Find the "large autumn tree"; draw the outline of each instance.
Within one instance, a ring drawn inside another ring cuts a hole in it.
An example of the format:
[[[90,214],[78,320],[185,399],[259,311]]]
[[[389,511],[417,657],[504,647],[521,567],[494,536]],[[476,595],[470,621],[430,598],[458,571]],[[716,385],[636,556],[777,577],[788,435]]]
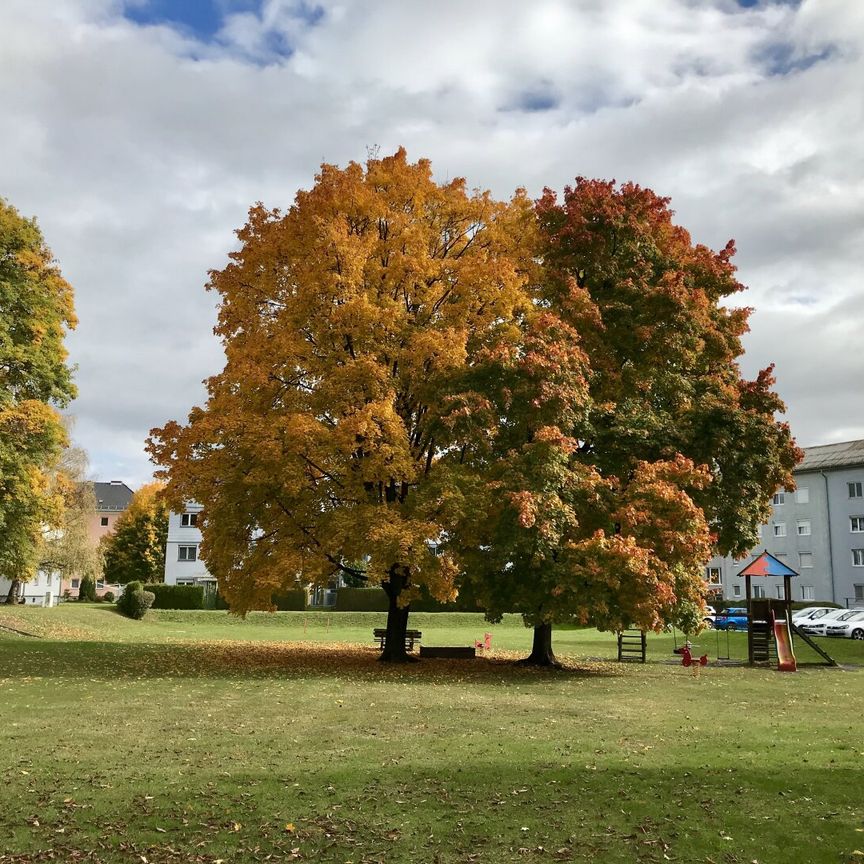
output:
[[[64,343],[65,333],[76,325],[71,286],[64,280],[34,219],[25,219],[10,205],[0,198],[0,575],[11,581],[10,599],[15,599],[20,583],[35,574],[45,526],[56,525],[62,517],[63,501],[62,490],[55,481],[57,463],[66,441],[66,432],[58,411],[75,396]]]
[[[505,204],[484,193],[468,194],[463,179],[435,183],[428,161],[410,164],[401,148],[395,155],[342,169],[324,164],[312,190],[300,192],[288,212],[254,207],[227,268],[212,273],[209,287],[222,297],[217,331],[225,344],[226,368],[208,381],[207,406],[192,410],[186,426],[173,422],[153,432],[148,448],[167,482],[167,494],[175,509],[191,498],[204,503],[202,554],[234,611],[241,612],[268,604],[272,595],[293,586],[296,576],[318,583],[341,571],[382,586],[390,599],[383,660],[405,660],[404,636],[411,600],[422,585],[439,600],[453,598],[459,565],[453,554],[435,556],[428,546],[451,525],[449,478],[476,443],[490,432],[468,418],[489,406],[485,396],[473,390],[466,372],[482,352],[519,335],[512,323],[528,300],[524,289],[533,261],[533,212],[521,193]]]
[[[477,538],[466,574],[493,617],[509,609],[519,610],[536,629],[532,662],[552,663],[551,632],[554,621],[591,622],[605,629],[657,628],[670,621],[693,622],[701,600],[703,566],[711,553],[742,554],[755,542],[759,526],[769,515],[771,494],[780,486],[790,487],[799,453],[786,426],[774,417],[784,407],[773,390],[770,368],[751,381],[743,380],[738,364],[749,311],[727,304],[743,287],[736,279],[731,241],[720,253],[693,242],[686,230],[674,224],[668,200],[636,185],[579,179],[565,190],[562,202],[548,189],[538,203],[540,276],[535,304],[552,311],[570,327],[585,358],[588,393],[577,422],[556,424],[565,435],[536,440],[538,406],[544,403],[540,388],[513,413],[509,428],[517,434],[498,438],[495,455],[500,476],[487,488],[489,507],[470,513],[464,528]]]
[[[168,528],[168,506],[161,494],[162,483],[151,483],[145,485],[135,492],[128,506],[116,520],[113,531],[102,539],[101,550],[104,557],[104,574],[106,581],[124,585],[133,581],[147,583],[162,582],[164,578],[165,559]]]

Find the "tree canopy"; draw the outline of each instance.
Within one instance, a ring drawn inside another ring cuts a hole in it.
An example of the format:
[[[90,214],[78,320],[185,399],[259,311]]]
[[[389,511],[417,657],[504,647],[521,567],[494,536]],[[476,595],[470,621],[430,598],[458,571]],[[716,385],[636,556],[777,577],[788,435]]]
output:
[[[42,541],[38,555],[38,569],[48,572],[59,572],[65,575],[90,579],[94,585],[101,578],[103,562],[100,547],[91,538],[90,527],[96,514],[96,500],[92,483],[86,479],[87,467],[87,455],[81,448],[67,446],[62,453],[54,473],[53,481],[62,499],[62,511],[55,524],[43,531]]]
[[[636,185],[579,179],[559,199],[548,189],[538,203],[540,276],[534,303],[553,311],[565,325],[555,343],[582,351],[587,387],[577,417],[557,419],[540,441],[536,429],[545,394],[539,383],[508,412],[510,435],[498,436],[491,474],[484,464],[489,506],[472,511],[453,536],[474,535],[473,548],[466,549],[465,575],[493,618],[508,610],[520,611],[538,630],[534,654],[540,662],[551,662],[550,625],[556,621],[590,622],[604,629],[656,629],[668,622],[690,625],[701,618],[702,571],[712,553],[742,554],[756,541],[759,525],[769,516],[771,495],[779,486],[793,487],[792,470],[800,455],[785,425],[774,418],[783,407],[773,390],[770,368],[751,381],[743,380],[737,363],[750,310],[726,306],[723,301],[742,290],[732,264],[733,242],[718,253],[691,242],[688,232],[673,223],[668,200]],[[519,378],[531,387],[530,374]]]
[[[242,245],[224,270],[212,273],[209,287],[222,295],[218,328],[226,349],[226,369],[209,380],[207,407],[193,410],[185,427],[173,422],[152,432],[150,451],[168,482],[167,493],[177,509],[189,498],[204,503],[202,554],[233,608],[242,612],[270,602],[271,595],[291,586],[298,572],[312,582],[357,569],[346,562],[365,561],[365,579],[383,586],[391,601],[385,656],[401,660],[407,607],[420,585],[440,600],[454,596],[458,564],[451,554],[436,556],[428,545],[445,530],[446,475],[469,448],[477,425],[465,422],[480,397],[465,386],[463,373],[478,353],[501,339],[526,299],[524,289],[532,264],[530,239],[534,222],[530,202],[519,192],[509,204],[496,201],[487,193],[468,194],[462,179],[436,184],[427,161],[409,164],[403,151],[342,170],[325,164],[312,190],[300,192],[288,213],[256,206],[238,236]]]
[[[163,581],[168,527],[168,506],[161,495],[162,483],[150,483],[135,492],[128,506],[116,520],[113,531],[102,539],[101,547],[104,558],[104,576],[107,581],[124,585],[130,582],[154,583]]]
[[[188,500],[202,501],[203,556],[235,611],[258,608],[302,573],[304,580],[321,582],[339,571],[383,586],[391,600],[384,659],[403,659],[408,607],[421,585],[443,600],[468,583],[493,617],[514,609],[543,632],[537,662],[551,659],[551,624],[572,619],[612,629],[695,619],[702,602],[702,571],[711,551],[740,552],[749,547],[777,486],[789,486],[798,451],[774,413],[782,408],[767,369],[753,383],[742,380],[737,364],[749,311],[723,305],[741,287],[734,275],[732,243],[719,253],[692,243],[687,232],[674,224],[667,200],[635,185],[579,180],[560,201],[549,191],[533,206],[520,191],[508,203],[466,190],[462,179],[438,185],[426,160],[410,165],[403,151],[342,170],[328,164],[287,213],[255,206],[226,269],[212,272],[209,287],[221,295],[218,331],[226,348],[226,368],[208,381],[209,400],[182,425],[172,422],[152,432],[148,446],[177,510]]]
[[[63,491],[55,481],[54,470],[67,437],[59,412],[75,395],[63,340],[67,331],[75,327],[72,287],[64,280],[34,220],[24,218],[10,205],[0,198],[0,575],[12,580],[14,593],[19,580],[28,580],[36,570],[45,526],[56,526],[62,517]]]

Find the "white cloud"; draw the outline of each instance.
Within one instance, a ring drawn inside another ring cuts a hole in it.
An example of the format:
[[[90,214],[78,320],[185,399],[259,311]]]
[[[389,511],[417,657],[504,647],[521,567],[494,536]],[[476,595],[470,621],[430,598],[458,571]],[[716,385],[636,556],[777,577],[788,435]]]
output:
[[[4,51],[0,59],[0,192],[25,213],[35,213],[76,292],[81,325],[69,344],[79,368],[76,434],[100,477],[140,483],[150,472],[141,446],[150,427],[184,415],[203,395],[200,380],[220,367],[220,348],[212,334],[215,298],[202,291],[208,268],[222,267],[250,203],[287,206],[298,187],[309,187],[319,163],[363,159],[369,144],[388,152],[404,143],[412,157],[429,156],[439,177],[459,175],[502,196],[523,184],[535,195],[545,184],[560,188],[577,174],[635,180],[671,197],[679,219],[698,240],[717,247],[736,237],[741,279],[752,289],[741,301],[756,307],[744,366],[750,373],[774,360],[793,430],[804,445],[864,435],[864,352],[859,351],[864,235],[864,120],[859,81],[864,80],[864,7],[839,0],[740,8],[731,0],[697,4],[681,0],[627,2],[405,2],[390,4],[328,0],[320,5],[267,0],[260,14],[228,14],[218,35],[206,44],[166,26],[144,27],[123,19],[120,0],[6,0],[0,7]]]

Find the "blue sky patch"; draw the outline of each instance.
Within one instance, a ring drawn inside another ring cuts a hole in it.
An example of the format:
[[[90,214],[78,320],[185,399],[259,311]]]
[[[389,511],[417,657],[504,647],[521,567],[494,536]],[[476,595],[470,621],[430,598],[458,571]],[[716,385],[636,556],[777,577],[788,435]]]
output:
[[[127,0],[124,11],[125,18],[142,25],[167,25],[205,42],[210,41],[220,29],[226,15],[239,12],[258,11],[260,7],[260,0]]]

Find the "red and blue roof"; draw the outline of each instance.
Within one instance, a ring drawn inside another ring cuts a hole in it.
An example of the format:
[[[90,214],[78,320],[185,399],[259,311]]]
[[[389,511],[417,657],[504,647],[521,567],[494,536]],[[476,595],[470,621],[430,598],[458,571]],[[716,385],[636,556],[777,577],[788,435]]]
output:
[[[775,577],[798,576],[798,573],[776,558],[766,551],[764,551],[736,575],[741,576],[771,576]]]

